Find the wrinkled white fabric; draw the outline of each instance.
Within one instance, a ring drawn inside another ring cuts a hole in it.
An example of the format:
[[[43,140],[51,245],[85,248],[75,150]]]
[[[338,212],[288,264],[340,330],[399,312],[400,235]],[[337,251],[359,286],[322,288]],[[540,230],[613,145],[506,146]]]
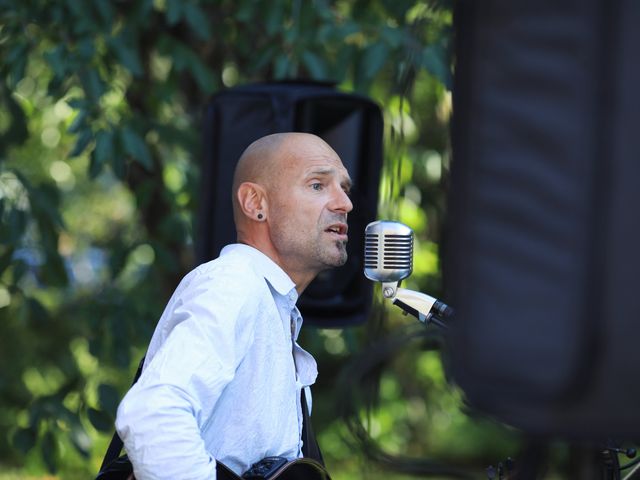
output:
[[[300,402],[300,388],[313,384],[317,375],[316,361],[295,342],[303,321],[295,305],[298,297],[294,284],[284,271],[258,250],[245,245],[235,244],[224,247],[219,258],[201,265],[185,276],[169,301],[152,337],[141,377],[125,396],[117,410],[116,427],[134,467],[137,480],[158,479],[215,479],[215,461],[220,461],[239,474],[264,457],[278,455],[293,459],[301,456],[302,412]]]

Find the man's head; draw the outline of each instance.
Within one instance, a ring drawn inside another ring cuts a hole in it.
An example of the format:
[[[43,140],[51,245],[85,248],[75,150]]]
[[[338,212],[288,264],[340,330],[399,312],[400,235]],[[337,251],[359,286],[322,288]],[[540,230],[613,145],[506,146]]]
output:
[[[353,208],[348,193],[351,186],[349,175],[335,151],[325,142],[317,136],[304,133],[282,133],[265,136],[251,144],[242,155],[236,168],[233,185],[234,218],[239,241],[253,246],[270,257],[289,274],[301,292],[320,271],[345,264],[347,257],[346,249],[347,235],[347,214]]]

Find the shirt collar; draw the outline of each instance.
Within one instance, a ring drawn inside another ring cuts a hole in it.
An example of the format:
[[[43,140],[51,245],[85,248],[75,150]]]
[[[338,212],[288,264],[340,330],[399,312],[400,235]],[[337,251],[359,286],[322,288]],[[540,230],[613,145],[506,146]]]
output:
[[[237,252],[250,257],[252,261],[252,265],[258,274],[262,275],[279,294],[289,298],[294,305],[297,300],[298,296],[294,283],[284,270],[279,266],[269,257],[257,249],[249,245],[236,243],[225,246],[221,251],[220,256],[226,255],[232,252]]]

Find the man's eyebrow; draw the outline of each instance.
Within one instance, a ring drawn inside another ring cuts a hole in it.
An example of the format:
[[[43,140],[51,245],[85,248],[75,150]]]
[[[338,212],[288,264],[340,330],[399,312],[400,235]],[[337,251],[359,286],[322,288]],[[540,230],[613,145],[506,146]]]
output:
[[[327,168],[317,168],[307,173],[307,176],[322,175],[328,175],[336,173],[336,169],[329,167],[325,167]]]

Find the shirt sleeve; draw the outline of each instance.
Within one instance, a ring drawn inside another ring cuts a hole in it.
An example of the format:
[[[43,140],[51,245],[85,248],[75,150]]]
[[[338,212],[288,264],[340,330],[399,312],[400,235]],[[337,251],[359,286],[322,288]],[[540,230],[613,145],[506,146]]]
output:
[[[239,280],[237,273],[228,275],[220,271],[215,275],[224,278],[224,282],[214,280],[208,275],[196,275],[171,303],[171,310],[163,315],[173,325],[158,351],[145,366],[141,377],[125,396],[118,409],[115,427],[123,441],[137,480],[176,479],[211,480],[216,478],[215,460],[206,449],[201,433],[214,411],[216,403],[226,385],[232,380],[236,369],[253,339],[253,312],[260,308],[254,295],[247,295],[253,286],[247,284],[246,278]]]

